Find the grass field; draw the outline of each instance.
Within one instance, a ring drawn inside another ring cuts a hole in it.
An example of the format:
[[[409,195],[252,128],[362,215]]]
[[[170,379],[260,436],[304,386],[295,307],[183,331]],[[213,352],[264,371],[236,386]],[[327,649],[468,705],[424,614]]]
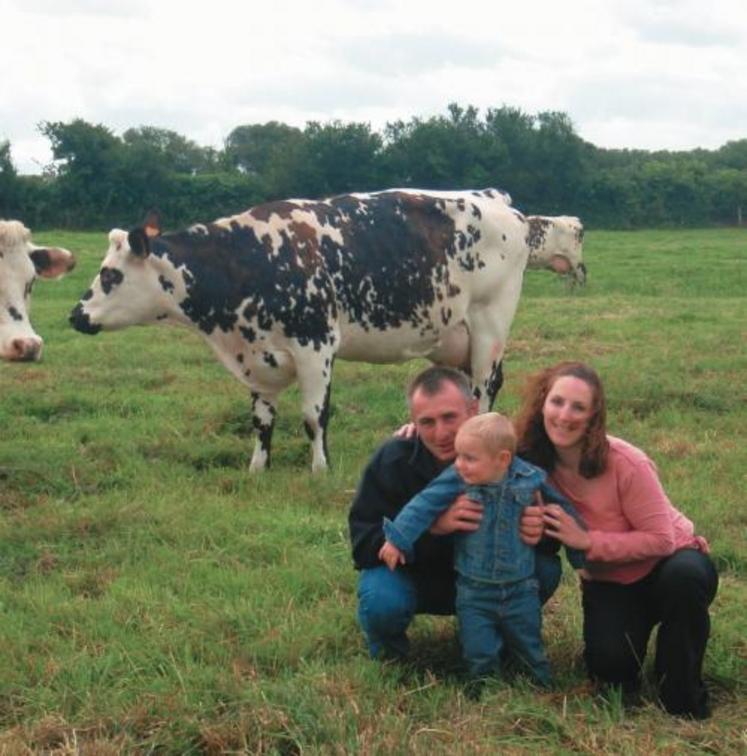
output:
[[[577,587],[569,573],[545,612],[546,643],[557,682],[553,692],[537,692],[524,683],[496,682],[479,703],[464,699],[452,619],[418,618],[413,631],[413,659],[407,667],[369,661],[355,621],[355,582],[347,539],[347,509],[362,466],[377,444],[406,418],[401,388],[424,363],[387,366],[337,363],[330,440],[333,469],[326,476],[312,476],[296,390],[288,391],[281,403],[271,472],[257,477],[246,473],[252,449],[246,391],[220,366],[202,340],[186,330],[151,327],[87,337],[68,328],[67,315],[92,278],[106,247],[106,234],[50,234],[36,238],[71,248],[80,260],[65,280],[36,284],[31,318],[46,343],[43,362],[0,367],[0,754],[231,753],[417,753],[744,754],[747,750],[746,660],[747,542],[747,303],[747,231],[589,232],[586,245],[589,286],[572,294],[548,272],[529,273],[505,361],[506,382],[497,407],[511,413],[527,374],[562,357],[592,361],[607,382],[611,431],[643,447],[655,460],[670,496],[710,541],[722,577],[705,668],[715,715],[703,724],[665,717],[651,701],[633,713],[590,694],[580,660],[580,607]]]

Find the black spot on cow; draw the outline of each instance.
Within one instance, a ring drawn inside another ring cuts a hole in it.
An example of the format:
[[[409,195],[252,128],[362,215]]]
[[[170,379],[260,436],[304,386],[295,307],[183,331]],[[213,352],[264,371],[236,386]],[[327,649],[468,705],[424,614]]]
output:
[[[339,302],[352,321],[365,330],[397,328],[406,323],[416,329],[423,319],[423,315],[437,299],[437,292],[449,286],[448,260],[457,254],[457,239],[452,218],[445,212],[443,201],[421,195],[386,192],[369,198],[364,204],[357,198],[345,195],[329,201],[338,214],[342,244],[330,237],[323,238],[319,248],[333,281]]]
[[[244,326],[240,326],[239,329],[241,333],[247,341],[247,342],[252,343],[256,340],[257,336],[256,332],[253,328]]]
[[[236,355],[236,359],[241,365],[244,361],[244,357],[243,353],[239,353]]]
[[[273,353],[267,352],[263,352],[262,357],[264,362],[268,365],[273,368],[278,368],[278,363]]]
[[[494,361],[491,367],[491,374],[486,388],[489,399],[489,409],[492,409],[495,399],[503,384],[504,380],[502,365],[502,361],[497,363]]]
[[[104,266],[101,269],[99,274],[102,291],[107,295],[124,280],[124,275],[120,270]]]
[[[13,320],[18,321],[23,321],[23,316],[14,306],[8,307],[8,311]]]
[[[528,218],[528,227],[526,235],[526,241],[528,246],[531,251],[535,251],[544,245],[548,227],[552,224],[548,219],[535,216]]]
[[[159,282],[163,290],[168,293],[174,291],[175,287],[173,283],[167,279],[163,275],[159,275]]]
[[[160,314],[155,318],[159,321],[165,320],[169,317],[167,313],[162,313],[164,314]]]
[[[257,236],[254,229],[234,219],[229,226],[208,223],[205,234],[178,233],[165,235],[154,241],[152,251],[155,255],[167,256],[174,266],[189,268],[183,274],[187,295],[180,305],[185,314],[207,335],[217,328],[227,333],[236,326],[240,315],[249,322],[253,331],[262,332],[279,325],[286,337],[296,339],[302,345],[312,344],[317,349],[328,339],[329,321],[336,316],[336,302],[332,284],[323,268],[323,262],[312,234],[313,229],[306,224],[293,224],[282,231],[279,242],[268,235]],[[257,212],[270,216],[297,207],[292,203],[271,203],[269,207],[262,206]]]

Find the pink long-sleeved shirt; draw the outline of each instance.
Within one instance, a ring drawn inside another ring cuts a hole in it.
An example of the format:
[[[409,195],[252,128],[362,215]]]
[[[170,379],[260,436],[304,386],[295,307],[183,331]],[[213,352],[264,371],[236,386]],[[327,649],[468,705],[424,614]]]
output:
[[[591,579],[631,584],[647,575],[660,559],[681,548],[697,548],[707,552],[708,546],[704,539],[694,535],[694,524],[672,505],[662,487],[654,464],[643,451],[620,439],[609,436],[610,447],[607,468],[600,476],[587,479],[574,472],[556,468],[549,479],[573,503],[588,526],[592,544],[587,553],[587,572]]]

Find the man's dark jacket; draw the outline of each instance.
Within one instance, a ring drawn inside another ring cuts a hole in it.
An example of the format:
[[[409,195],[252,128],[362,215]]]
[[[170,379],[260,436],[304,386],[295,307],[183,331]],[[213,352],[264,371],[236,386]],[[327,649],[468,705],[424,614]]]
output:
[[[357,569],[374,568],[383,564],[378,557],[378,552],[384,542],[383,523],[385,517],[393,519],[407,502],[431,482],[446,466],[438,461],[417,438],[412,439],[392,438],[384,443],[374,454],[364,471],[349,514],[349,525],[354,562]],[[425,575],[435,572],[443,574],[453,573],[453,538],[449,536],[434,536],[426,532],[415,544],[415,561],[410,565],[405,565],[404,569]]]

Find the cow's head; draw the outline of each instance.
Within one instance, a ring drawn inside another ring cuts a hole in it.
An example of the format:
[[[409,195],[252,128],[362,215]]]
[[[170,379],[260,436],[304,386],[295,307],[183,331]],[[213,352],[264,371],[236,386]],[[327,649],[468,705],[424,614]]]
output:
[[[583,246],[584,228],[579,218],[572,216],[528,216],[527,242],[529,247],[529,256],[527,266],[531,268],[548,268],[561,275],[568,276],[572,284],[585,285],[587,273],[583,258]]]
[[[94,335],[101,330],[116,330],[130,325],[150,322],[158,318],[162,311],[163,286],[159,281],[159,275],[151,263],[151,240],[160,234],[160,220],[158,214],[154,212],[149,214],[143,226],[127,231],[115,229],[109,233],[109,246],[100,269],[90,287],[70,314],[70,323],[77,331]]]
[[[31,243],[31,233],[20,221],[0,221],[0,358],[15,361],[31,361],[40,359],[43,341],[35,332],[29,320],[30,297],[35,277],[55,278],[63,275],[75,266],[74,256],[65,249],[49,247],[39,247]]]

